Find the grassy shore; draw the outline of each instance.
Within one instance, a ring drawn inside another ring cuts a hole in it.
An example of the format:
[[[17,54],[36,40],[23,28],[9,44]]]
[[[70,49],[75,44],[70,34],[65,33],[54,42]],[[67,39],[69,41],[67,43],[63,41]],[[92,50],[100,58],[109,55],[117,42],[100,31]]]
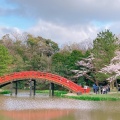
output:
[[[73,95],[69,96],[71,95],[64,95],[65,98],[70,98],[79,100],[83,100],[96,101],[120,101],[120,93],[111,93],[113,94],[110,93],[108,94],[84,94],[77,96]]]
[[[72,93],[68,93],[67,91],[63,91],[55,90],[54,93],[55,98],[56,97],[60,97],[74,99],[80,100],[95,101],[120,101],[120,92],[110,92],[107,94],[95,94],[91,92],[92,93],[87,94],[83,94],[79,95]],[[39,93],[45,94],[49,94],[49,90],[36,90],[36,93],[41,94]],[[10,94],[10,91],[8,90],[0,90],[0,94]]]
[[[54,95],[58,97],[61,97],[69,92],[66,91],[63,91],[55,90],[54,93]],[[49,94],[49,90],[36,90],[36,94],[37,93]]]
[[[111,92],[107,94],[93,94],[95,93],[85,94],[79,95],[70,93],[70,94],[66,91],[60,91],[56,90],[55,89],[54,94],[56,97],[60,97],[74,99],[81,100],[96,101],[120,101],[120,92]],[[49,91],[47,90],[43,90],[41,91],[37,91],[37,93],[45,93],[49,94]]]
[[[7,90],[0,89],[0,94],[10,94],[10,92],[11,91]]]

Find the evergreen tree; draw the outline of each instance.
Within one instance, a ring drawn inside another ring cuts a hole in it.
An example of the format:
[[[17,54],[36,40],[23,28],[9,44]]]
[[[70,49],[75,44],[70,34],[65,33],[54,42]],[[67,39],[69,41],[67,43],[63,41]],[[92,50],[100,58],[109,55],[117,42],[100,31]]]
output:
[[[97,37],[93,42],[93,49],[92,51],[94,60],[93,58],[93,62],[95,74],[94,74],[96,82],[97,81],[101,81],[102,79],[100,78],[104,78],[102,76],[104,75],[98,72],[99,71],[105,66],[109,64],[110,64],[111,59],[113,58],[115,54],[115,50],[117,49],[117,45],[116,43],[118,39],[117,39],[113,33],[108,30],[106,30],[101,32],[97,35]]]

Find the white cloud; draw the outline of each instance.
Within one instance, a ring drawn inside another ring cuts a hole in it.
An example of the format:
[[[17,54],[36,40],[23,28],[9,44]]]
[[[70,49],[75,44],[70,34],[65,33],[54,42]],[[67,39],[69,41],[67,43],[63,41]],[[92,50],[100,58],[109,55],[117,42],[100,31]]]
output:
[[[118,35],[119,33],[120,35],[120,21],[116,22],[114,22],[109,25],[109,29],[112,30],[113,33]]]
[[[112,1],[114,0],[63,0],[65,1],[59,0],[7,0],[7,3],[13,6],[14,9],[7,8],[4,10],[5,9],[0,9],[0,15],[1,13],[7,20],[8,16],[9,16],[24,18],[26,19],[25,23],[24,20],[22,22],[23,26],[32,19],[34,23],[34,27],[33,24],[24,30],[25,32],[29,32],[34,35],[38,36],[38,35],[52,40],[58,43],[58,44],[62,44],[70,42],[82,42],[89,38],[94,39],[99,31],[101,31],[108,28],[115,33],[119,33],[120,19],[119,13],[120,11],[120,0]],[[12,32],[17,29],[18,31],[22,31],[18,29],[20,28],[15,28],[1,27],[0,30],[0,36],[4,35],[4,34]],[[11,21],[11,24],[13,24],[13,21]]]
[[[10,27],[6,27],[4,26],[0,27],[0,37],[4,36],[6,34],[22,34],[22,32],[27,32],[31,34],[36,36],[40,36],[44,38],[53,40],[54,41],[60,45],[60,46],[64,44],[81,43],[79,42],[85,43],[83,42],[90,44],[88,43],[92,41],[91,40],[95,39],[97,35],[99,32],[105,29],[112,29],[113,34],[114,33],[117,33],[117,36],[120,32],[119,31],[120,22],[107,24],[101,27],[99,25],[99,27],[94,24],[90,23],[86,24],[81,24],[68,26],[57,24],[54,23],[41,20],[39,20],[35,25],[25,31],[20,30],[19,28],[13,27],[15,28]]]
[[[21,34],[23,32],[18,28],[14,27],[14,28],[3,26],[1,27],[0,28],[0,37],[2,37],[7,34],[11,34],[9,35],[16,34]]]
[[[12,11],[12,14],[20,15],[26,17],[30,17],[34,18],[39,19],[39,18],[43,20],[53,22],[53,21],[57,23],[71,24],[86,23],[93,20],[105,22],[109,21],[109,22],[113,21],[117,21],[120,20],[119,11],[120,13],[120,0],[81,0],[63,0],[65,1],[59,0],[8,0],[9,2],[9,4],[17,4],[18,7]],[[8,11],[9,13],[11,12],[9,11]]]
[[[76,42],[78,43],[84,41],[85,39],[92,38],[92,39],[95,38],[98,31],[97,27],[93,26],[92,24],[84,25],[68,26],[64,26],[48,22],[47,22],[40,20],[37,24],[28,30],[29,32],[30,33],[31,33],[38,36],[38,35],[43,37],[48,38],[58,43],[59,44],[69,43]]]

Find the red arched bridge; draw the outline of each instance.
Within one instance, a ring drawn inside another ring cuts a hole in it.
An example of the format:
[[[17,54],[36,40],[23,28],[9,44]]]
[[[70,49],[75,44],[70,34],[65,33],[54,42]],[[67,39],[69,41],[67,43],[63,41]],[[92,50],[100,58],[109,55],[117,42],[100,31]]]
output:
[[[16,72],[8,75],[2,76],[0,78],[0,87],[1,87],[9,83],[21,80],[35,79],[40,80],[42,79],[50,81],[50,82],[58,84],[74,92],[79,94],[80,93],[86,93],[90,92],[90,88],[84,88],[76,84],[70,80],[67,79],[58,75],[53,74],[45,72],[35,71],[24,71],[22,72]]]

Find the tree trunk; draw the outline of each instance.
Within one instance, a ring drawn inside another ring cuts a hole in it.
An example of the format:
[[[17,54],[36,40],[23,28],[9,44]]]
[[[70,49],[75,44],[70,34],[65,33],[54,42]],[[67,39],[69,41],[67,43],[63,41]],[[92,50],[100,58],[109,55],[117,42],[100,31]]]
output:
[[[114,89],[114,81],[110,82],[110,88],[113,89]]]
[[[116,85],[116,89],[118,92],[118,85],[117,80],[115,81]]]
[[[93,80],[95,79],[90,78],[87,74],[83,74],[83,76],[84,76],[88,79],[95,83],[97,83]]]

